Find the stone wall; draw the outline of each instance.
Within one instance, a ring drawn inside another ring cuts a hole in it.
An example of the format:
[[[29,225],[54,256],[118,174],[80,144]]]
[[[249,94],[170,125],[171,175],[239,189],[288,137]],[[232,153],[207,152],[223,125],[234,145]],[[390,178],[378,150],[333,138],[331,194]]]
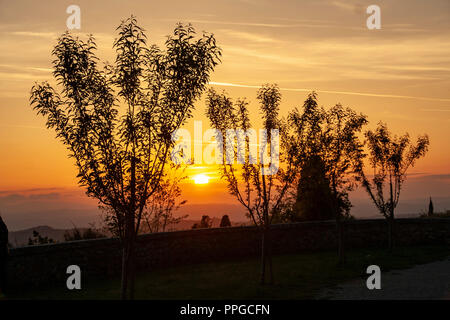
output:
[[[97,239],[18,248],[11,250],[8,262],[8,281],[11,286],[39,286],[63,281],[67,278],[66,267],[73,264],[80,266],[84,279],[95,277],[108,277],[120,274],[121,264],[121,245],[118,239]],[[254,227],[236,227],[192,230],[142,235],[138,237],[137,249],[137,270],[147,270],[197,263],[229,260],[260,255],[260,232]],[[335,221],[323,221],[273,225],[271,231],[274,254],[306,252],[337,249]],[[396,219],[396,245],[439,244],[450,244],[450,219]],[[347,249],[363,247],[379,247],[387,245],[387,225],[385,220],[378,219],[374,220],[357,220],[346,222],[345,239]]]

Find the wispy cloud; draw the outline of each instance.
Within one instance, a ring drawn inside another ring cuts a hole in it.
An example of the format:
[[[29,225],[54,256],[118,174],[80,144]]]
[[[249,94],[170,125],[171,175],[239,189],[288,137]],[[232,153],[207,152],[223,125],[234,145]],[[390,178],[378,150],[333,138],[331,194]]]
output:
[[[64,188],[58,187],[50,187],[46,188],[36,188],[16,189],[8,189],[0,190],[0,195],[12,194],[16,194],[17,193],[21,194],[26,193],[24,194],[33,193],[45,193],[59,191],[64,190]]]
[[[332,5],[340,9],[354,13],[360,13],[364,12],[364,8],[363,4],[358,2],[356,3],[350,3],[347,1],[332,1],[331,4]]]
[[[48,76],[52,71],[52,69],[48,68],[39,67],[23,66],[8,64],[0,64],[0,80],[4,80],[8,81],[13,80],[37,80],[42,79]]]
[[[359,30],[364,30],[364,26],[348,26],[340,24],[326,23],[319,21],[308,21],[296,23],[278,23],[256,22],[229,21],[193,19],[185,19],[191,23],[207,24],[216,25],[223,25],[245,27],[251,27],[274,28],[278,29],[299,28],[337,28]],[[180,21],[180,19],[160,19],[163,21],[167,21],[176,22]]]
[[[233,30],[227,29],[221,29],[223,30],[218,30],[232,37],[259,43],[275,43],[280,41],[277,39],[259,34],[247,32]]]
[[[354,11],[355,9],[355,5],[351,3],[338,1],[332,1],[331,4],[336,7],[349,11]]]
[[[11,31],[13,32],[8,32],[9,34],[19,36],[36,37],[40,38],[55,39],[58,37],[58,34],[53,32],[42,32],[24,31]]]
[[[420,109],[420,111],[433,112],[450,112],[450,109]]]
[[[15,128],[35,129],[43,130],[47,129],[45,127],[31,126],[27,125],[13,124],[4,124],[0,123],[0,127]]]
[[[38,76],[31,73],[10,72],[0,72],[0,80],[4,80],[9,81],[14,79],[15,80],[37,80]],[[41,78],[46,76],[42,75]]]
[[[232,54],[267,60],[278,63],[283,64],[294,65],[303,67],[312,65],[316,65],[320,63],[310,60],[300,56],[281,55],[276,53],[277,52],[272,53],[264,50],[259,50],[234,46],[223,45],[223,49],[226,54]]]
[[[392,94],[372,93],[358,92],[342,91],[326,90],[307,88],[281,88],[279,89],[285,91],[304,92],[308,92],[315,91],[321,93],[339,94],[348,95],[366,96],[384,98],[414,99],[418,100],[435,101],[450,101],[450,98],[442,98],[422,97],[418,96],[396,95]],[[210,82],[209,85],[222,86],[233,87],[250,88],[254,88],[256,89],[261,87],[257,85],[251,85],[231,83],[214,82]]]
[[[44,72],[49,73],[53,71],[52,69],[48,68],[32,67],[27,67],[30,69],[36,71]]]

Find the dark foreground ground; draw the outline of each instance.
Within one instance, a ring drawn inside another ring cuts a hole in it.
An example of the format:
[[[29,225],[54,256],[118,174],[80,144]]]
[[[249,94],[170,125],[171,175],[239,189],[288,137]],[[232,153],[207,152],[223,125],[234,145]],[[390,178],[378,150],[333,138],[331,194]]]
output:
[[[336,252],[328,252],[275,256],[273,260],[275,276],[275,284],[263,286],[258,283],[260,266],[258,259],[220,263],[215,263],[180,267],[139,274],[136,280],[136,299],[300,299],[355,298],[369,290],[365,289],[366,267],[372,264],[380,266],[382,273],[382,284],[396,283],[396,279],[389,275],[384,279],[385,271],[398,270],[441,260],[446,265],[420,271],[410,270],[406,279],[398,280],[417,285],[412,290],[421,290],[421,283],[433,294],[432,281],[436,284],[441,282],[442,274],[449,265],[450,250],[449,246],[422,246],[420,247],[398,247],[391,255],[384,249],[370,249],[351,251],[347,253],[347,264],[343,267],[337,267]],[[55,284],[55,287],[19,290],[9,293],[6,299],[119,299],[120,278],[109,280],[82,281],[82,289],[71,291],[66,289],[65,283]],[[410,298],[407,285],[397,293],[396,298]],[[352,291],[339,291],[341,283],[352,286]],[[429,298],[443,298],[437,293],[426,296]],[[422,276],[428,272],[433,272],[427,276]]]
[[[381,290],[367,290],[365,284],[365,279],[354,279],[343,283],[333,288],[328,288],[324,290],[319,297],[325,299],[348,300],[402,300],[406,299],[411,300],[450,300],[450,257],[444,260],[415,266],[412,268],[401,270],[393,270],[382,274]]]

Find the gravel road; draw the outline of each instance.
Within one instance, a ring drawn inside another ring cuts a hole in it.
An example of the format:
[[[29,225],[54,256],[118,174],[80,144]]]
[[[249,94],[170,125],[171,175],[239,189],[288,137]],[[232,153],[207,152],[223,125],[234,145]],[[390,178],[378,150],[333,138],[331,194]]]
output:
[[[450,258],[440,261],[416,266],[412,268],[403,270],[395,270],[384,273],[381,266],[381,290],[369,290],[366,286],[366,278],[361,278],[349,281],[332,288],[325,289],[318,295],[317,299],[330,299],[345,300],[349,299],[360,300],[401,300],[408,299],[420,300],[424,299],[443,300],[450,300]]]

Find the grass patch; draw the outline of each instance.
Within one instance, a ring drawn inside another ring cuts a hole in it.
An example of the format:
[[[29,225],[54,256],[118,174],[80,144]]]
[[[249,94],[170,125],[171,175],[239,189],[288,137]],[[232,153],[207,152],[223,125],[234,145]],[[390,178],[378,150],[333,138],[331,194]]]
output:
[[[368,249],[349,251],[347,255],[347,264],[343,267],[337,267],[337,261],[336,252],[322,252],[274,256],[273,261],[275,281],[273,285],[261,286],[258,281],[260,268],[258,259],[186,266],[179,267],[139,274],[136,280],[136,299],[270,299],[313,299],[320,290],[332,286],[349,279],[360,277],[367,277],[365,272],[367,267],[372,264],[378,264],[383,272],[394,269],[404,269],[419,264],[441,260],[449,256],[450,251],[448,246],[421,246],[419,247],[397,247],[391,255],[384,249]],[[68,291],[63,284],[59,287],[17,292],[12,292],[8,295],[7,299],[118,299],[120,294],[120,278],[110,280],[82,281],[82,290]]]

